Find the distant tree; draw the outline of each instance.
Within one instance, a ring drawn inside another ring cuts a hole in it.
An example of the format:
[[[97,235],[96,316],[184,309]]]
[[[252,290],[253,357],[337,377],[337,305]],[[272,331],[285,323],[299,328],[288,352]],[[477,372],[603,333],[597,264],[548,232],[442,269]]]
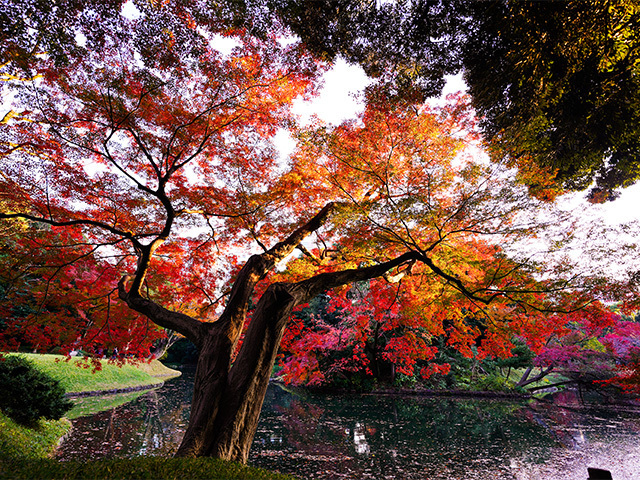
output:
[[[614,189],[631,185],[640,177],[640,9],[635,1],[565,1],[559,2],[477,2],[472,6],[473,26],[465,43],[463,59],[465,76],[486,136],[497,146],[496,155],[505,156],[520,169],[522,180],[536,191],[543,187],[535,171],[547,170],[549,179],[561,187],[582,190],[597,182],[589,195],[593,202],[615,198]]]

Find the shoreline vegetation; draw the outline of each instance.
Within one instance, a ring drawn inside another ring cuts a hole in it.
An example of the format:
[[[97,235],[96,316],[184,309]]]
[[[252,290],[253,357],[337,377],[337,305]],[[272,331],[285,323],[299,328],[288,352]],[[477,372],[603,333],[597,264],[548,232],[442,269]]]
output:
[[[130,459],[61,462],[53,458],[56,448],[72,427],[70,420],[97,411],[114,407],[163,384],[164,380],[179,376],[181,372],[167,367],[157,360],[147,363],[120,366],[108,363],[106,359],[102,362],[102,369],[93,373],[93,366],[89,363],[86,368],[74,364],[83,360],[76,358],[66,361],[66,357],[55,355],[21,354],[37,367],[60,382],[67,394],[77,405],[60,420],[39,420],[36,424],[28,426],[18,424],[0,411],[0,479],[97,479],[176,479],[181,478],[219,480],[295,480],[294,477],[236,463],[213,459],[139,457]],[[114,392],[128,392],[128,394],[113,395]]]
[[[271,382],[277,384],[283,389],[293,392],[305,392],[323,394],[353,394],[391,396],[412,396],[455,397],[520,399],[524,400],[539,398],[559,390],[556,386],[562,386],[566,389],[567,384],[572,383],[560,374],[552,374],[531,384],[529,389],[519,388],[513,378],[519,378],[517,374],[525,369],[513,369],[513,376],[501,378],[499,382],[486,380],[491,378],[488,374],[475,380],[465,379],[455,385],[434,387],[417,382],[408,385],[404,383],[378,383],[345,385],[341,384],[328,384],[312,386],[308,385],[287,384],[279,375],[272,378]]]

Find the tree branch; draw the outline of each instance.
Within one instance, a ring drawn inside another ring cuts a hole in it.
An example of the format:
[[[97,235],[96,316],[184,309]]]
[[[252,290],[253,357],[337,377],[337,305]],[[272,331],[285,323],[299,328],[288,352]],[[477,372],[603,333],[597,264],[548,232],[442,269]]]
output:
[[[288,238],[283,241],[278,243],[262,255],[275,265],[277,262],[293,252],[296,247],[309,235],[320,228],[324,223],[330,214],[334,211],[338,204],[334,202],[331,202],[326,205],[311,219],[291,234]]]
[[[119,298],[125,302],[128,306],[139,313],[143,314],[156,324],[162,327],[177,331],[186,337],[194,343],[196,347],[201,348],[205,331],[203,323],[185,314],[169,310],[148,299],[144,298],[135,291],[127,292],[126,283],[132,278],[128,275],[122,277],[118,284],[118,292]]]
[[[387,272],[392,269],[407,262],[419,260],[421,256],[418,252],[410,251],[392,260],[372,266],[355,269],[351,269],[335,272],[323,273],[297,283],[291,286],[296,293],[296,305],[305,303],[324,291],[343,285],[382,276]]]
[[[322,226],[337,204],[332,202],[326,205],[312,218],[306,223],[297,229],[285,240],[276,244],[272,248],[261,254],[251,256],[240,271],[233,285],[226,308],[216,323],[220,325],[226,324],[226,328],[230,328],[228,334],[230,338],[236,338],[239,334],[246,315],[249,301],[255,286],[279,261],[291,253],[299,245],[302,240]]]
[[[63,221],[57,221],[24,213],[0,213],[0,219],[21,219],[30,220],[36,222],[43,223],[58,227],[67,226],[93,226],[107,231],[115,235],[120,236],[129,240],[134,244],[134,247],[138,247],[140,244],[135,235],[130,232],[124,231],[116,228],[104,223],[87,219],[79,219]]]

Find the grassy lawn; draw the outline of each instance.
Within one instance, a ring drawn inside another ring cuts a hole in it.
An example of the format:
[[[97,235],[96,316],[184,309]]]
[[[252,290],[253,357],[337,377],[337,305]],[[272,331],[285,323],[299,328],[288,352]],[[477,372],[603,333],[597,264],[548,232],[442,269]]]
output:
[[[77,393],[132,388],[158,384],[170,377],[179,375],[179,372],[166,367],[156,360],[149,364],[143,363],[136,365],[127,365],[119,366],[103,361],[101,370],[94,373],[91,364],[83,362],[82,359],[72,358],[68,362],[65,356],[55,355],[25,354],[21,354],[33,363],[40,369],[60,381],[61,386],[69,393]]]
[[[59,440],[72,426],[66,418],[57,421],[41,420],[35,425],[31,427],[24,426],[15,422],[0,411],[0,464],[20,460],[34,460],[43,458],[52,453]]]
[[[201,479],[214,480],[294,480],[294,477],[289,476],[232,462],[228,462],[216,459],[187,459],[152,457],[140,457],[132,459],[83,462],[59,462],[49,459],[44,459],[33,461],[20,461],[14,462],[5,468],[0,461],[0,478],[20,480],[42,479],[79,480],[93,479],[94,480],[142,479],[156,480],[160,479],[167,480]]]

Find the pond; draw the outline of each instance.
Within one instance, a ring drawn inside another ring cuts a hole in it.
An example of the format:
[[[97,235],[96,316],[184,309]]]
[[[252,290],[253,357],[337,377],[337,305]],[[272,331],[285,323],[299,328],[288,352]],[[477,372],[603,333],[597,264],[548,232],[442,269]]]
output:
[[[587,479],[587,466],[609,469],[615,480],[640,479],[640,409],[629,407],[606,407],[593,404],[582,405],[571,392],[556,395],[554,402],[522,402],[438,397],[434,398],[364,395],[320,395],[287,391],[276,385],[270,385],[249,460],[250,464],[307,478],[328,479],[488,479],[532,480],[537,479],[574,480]],[[192,372],[185,371],[183,376],[169,381],[160,389],[142,394],[134,400],[113,409],[75,419],[73,430],[60,447],[60,459],[130,457],[138,455],[170,455],[177,448],[188,420]]]

